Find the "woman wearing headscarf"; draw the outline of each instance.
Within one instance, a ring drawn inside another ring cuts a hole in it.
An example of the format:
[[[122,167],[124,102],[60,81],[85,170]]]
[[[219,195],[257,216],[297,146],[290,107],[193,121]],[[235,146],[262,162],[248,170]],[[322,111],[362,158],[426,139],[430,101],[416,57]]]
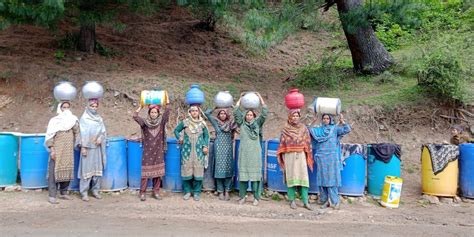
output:
[[[47,129],[45,140],[45,145],[50,153],[50,157],[48,165],[48,182],[49,202],[52,204],[57,204],[57,191],[59,187],[60,193],[59,198],[67,200],[71,199],[67,194],[67,190],[69,183],[74,177],[74,147],[79,137],[79,128],[78,119],[70,110],[70,102],[62,102],[58,104],[56,116],[50,119]]]
[[[229,192],[231,191],[232,179],[234,173],[233,146],[233,138],[235,130],[237,127],[227,108],[214,109],[217,110],[217,117],[212,116],[212,110],[206,111],[206,115],[216,132],[216,138],[214,142],[214,154],[215,160],[214,173],[214,177],[216,181],[217,190],[219,194],[219,200],[230,200]]]
[[[463,127],[460,125],[453,125],[451,131],[452,136],[450,140],[451,142],[451,144],[458,145],[464,143],[474,143],[474,139],[469,136],[469,134],[465,133]]]
[[[195,201],[199,201],[202,188],[202,183],[204,175],[204,169],[207,165],[208,160],[207,157],[208,153],[209,135],[206,123],[201,115],[203,113],[198,106],[191,106],[188,111],[188,116],[178,124],[174,131],[176,137],[181,145],[181,174],[183,181],[184,194],[183,199],[188,201],[193,191],[194,199]],[[182,137],[181,134],[182,130],[184,131]]]
[[[313,210],[309,203],[308,193],[309,187],[309,182],[308,167],[313,172],[313,163],[311,137],[306,126],[300,122],[301,113],[299,109],[293,109],[289,111],[288,120],[281,133],[279,146],[277,152],[278,162],[281,169],[284,173],[286,184],[288,188],[288,199],[290,202],[290,206],[293,210],[297,208],[295,201],[296,191],[301,195],[305,208],[309,210]]]
[[[333,116],[323,113],[321,126],[309,129],[314,142],[313,145],[316,151],[314,158],[316,162],[317,172],[317,184],[319,188],[320,201],[322,204],[321,208],[333,207],[334,209],[338,209],[340,204],[338,189],[341,185],[341,172],[342,168],[341,149],[340,139],[351,131],[351,129],[349,125],[345,123],[342,113],[340,116],[339,125],[335,125]]]
[[[80,120],[81,140],[81,155],[78,172],[78,176],[80,180],[80,191],[83,201],[89,201],[88,194],[90,188],[91,191],[94,198],[101,199],[99,192],[100,186],[100,178],[103,174],[103,170],[106,163],[106,129],[102,117],[97,112],[99,104],[98,99],[90,99],[86,108]]]
[[[161,179],[165,174],[165,163],[164,159],[167,148],[166,135],[166,125],[169,120],[169,109],[165,109],[163,114],[160,116],[160,106],[156,105],[150,105],[148,111],[148,116],[145,120],[138,115],[142,107],[138,108],[133,115],[134,120],[140,125],[142,132],[143,147],[142,164],[141,176],[140,197],[141,201],[145,201],[146,199],[145,193],[146,191],[148,179],[152,179],[153,185],[153,192],[152,197],[158,200],[162,199],[159,193]]]
[[[249,180],[251,183],[254,199],[253,205],[257,206],[259,203],[261,192],[262,169],[261,144],[261,136],[262,128],[267,116],[268,110],[260,94],[257,93],[261,103],[262,107],[259,117],[254,110],[248,110],[242,111],[240,108],[240,103],[243,93],[237,103],[234,112],[235,121],[240,128],[240,143],[238,160],[239,182],[239,194],[240,198],[239,202],[240,206],[246,202],[246,194]]]

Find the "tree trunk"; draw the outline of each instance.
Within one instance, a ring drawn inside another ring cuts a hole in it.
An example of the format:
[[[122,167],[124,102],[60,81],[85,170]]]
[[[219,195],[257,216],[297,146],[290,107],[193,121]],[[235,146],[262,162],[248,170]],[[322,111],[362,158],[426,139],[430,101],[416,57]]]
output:
[[[362,6],[362,0],[336,0],[337,7],[346,38],[351,52],[354,69],[357,72],[368,74],[377,74],[381,73],[390,67],[393,63],[393,59],[381,42],[377,39],[373,30],[369,23],[367,26],[361,26],[356,29],[355,32],[349,32],[348,27],[349,22],[344,19],[343,15],[348,12]]]
[[[95,24],[89,24],[87,25],[82,25],[80,29],[79,41],[78,46],[79,50],[85,52],[90,53],[94,53],[95,51],[96,38],[95,29]]]

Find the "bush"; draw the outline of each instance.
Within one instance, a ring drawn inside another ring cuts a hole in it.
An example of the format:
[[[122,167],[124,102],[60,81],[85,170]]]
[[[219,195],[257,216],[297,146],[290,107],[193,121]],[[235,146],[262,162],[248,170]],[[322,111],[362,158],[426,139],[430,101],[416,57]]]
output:
[[[340,53],[334,53],[328,54],[322,57],[321,62],[317,63],[315,60],[311,60],[305,65],[297,70],[297,74],[295,79],[291,83],[292,86],[303,88],[320,89],[332,89],[340,85],[343,80],[345,80],[350,73],[348,72],[352,67],[352,63],[345,60],[341,57]]]
[[[439,100],[445,102],[463,102],[466,96],[466,90],[465,92],[467,78],[462,66],[462,58],[459,56],[458,51],[446,44],[445,46],[436,48],[424,54],[419,62],[417,73],[418,79],[418,85],[434,96]]]
[[[284,1],[281,3],[269,4],[258,6],[242,6],[236,10],[235,9],[226,11],[222,14],[223,24],[226,29],[236,41],[244,44],[250,52],[258,54],[264,53],[267,49],[281,42],[293,33],[303,29],[312,30],[317,30],[321,25],[317,16],[317,8],[316,1],[310,1],[303,3],[288,1]]]
[[[467,6],[466,1],[456,0],[441,1],[437,0],[428,0],[411,2],[409,1],[374,1],[369,1],[365,7],[365,10],[376,32],[377,37],[385,46],[390,52],[398,49],[407,41],[412,40],[418,32],[422,40],[431,40],[433,32],[440,30],[450,30],[462,28],[470,28],[469,24],[465,24],[464,18],[468,17],[472,8]]]

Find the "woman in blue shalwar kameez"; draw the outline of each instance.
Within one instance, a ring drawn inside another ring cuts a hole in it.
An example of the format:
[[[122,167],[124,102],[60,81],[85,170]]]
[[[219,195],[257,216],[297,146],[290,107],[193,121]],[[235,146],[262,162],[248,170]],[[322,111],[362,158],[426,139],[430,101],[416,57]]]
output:
[[[328,114],[323,114],[322,119],[322,124],[318,127],[314,127],[310,129],[311,136],[313,140],[313,147],[316,151],[314,155],[314,159],[317,165],[317,184],[319,188],[320,200],[323,204],[321,208],[333,207],[333,208],[338,209],[340,204],[338,190],[341,185],[341,175],[342,165],[340,143],[341,136],[348,134],[351,130],[350,126],[344,122],[342,114],[340,116],[339,125],[334,125],[334,118]]]

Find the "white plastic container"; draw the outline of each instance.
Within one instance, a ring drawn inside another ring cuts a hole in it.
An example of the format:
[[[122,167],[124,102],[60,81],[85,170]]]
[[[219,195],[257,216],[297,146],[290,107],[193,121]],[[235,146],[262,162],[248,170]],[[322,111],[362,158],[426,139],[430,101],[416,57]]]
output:
[[[241,99],[241,104],[243,108],[248,109],[256,109],[260,107],[260,100],[256,93],[254,92],[247,92]]]
[[[314,101],[312,105],[314,112],[322,114],[340,115],[341,111],[341,102],[339,98],[316,97],[315,97]]]
[[[72,84],[72,83],[65,81],[61,81],[63,82],[59,82],[54,88],[53,92],[55,99],[59,100],[60,101],[69,101],[73,100],[76,96],[77,94],[77,90]]]
[[[89,81],[83,86],[82,91],[84,98],[89,99],[97,99],[102,97],[104,92],[102,85],[95,81]]]
[[[229,91],[221,91],[217,93],[214,99],[214,100],[216,107],[220,108],[224,108],[231,107],[233,104],[233,98]]]

